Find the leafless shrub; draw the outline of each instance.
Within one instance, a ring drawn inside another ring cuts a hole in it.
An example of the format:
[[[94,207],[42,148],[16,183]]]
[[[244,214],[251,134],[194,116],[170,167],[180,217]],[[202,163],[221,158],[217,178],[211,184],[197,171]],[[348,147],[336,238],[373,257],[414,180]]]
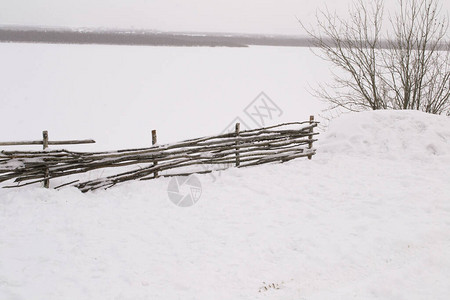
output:
[[[309,29],[301,23],[303,27],[313,39],[315,47],[320,50],[316,54],[332,63],[341,72],[333,74],[332,83],[320,84],[314,91],[314,95],[330,104],[329,110],[348,110],[353,111],[387,109],[414,109],[436,114],[450,114],[450,44],[446,42],[449,23],[448,16],[441,16],[440,7],[437,0],[398,0],[399,11],[389,15],[388,27],[383,27],[384,13],[384,5],[382,0],[367,1],[356,0],[350,10],[350,15],[347,19],[327,10],[318,10],[316,17],[318,26],[314,29]]]

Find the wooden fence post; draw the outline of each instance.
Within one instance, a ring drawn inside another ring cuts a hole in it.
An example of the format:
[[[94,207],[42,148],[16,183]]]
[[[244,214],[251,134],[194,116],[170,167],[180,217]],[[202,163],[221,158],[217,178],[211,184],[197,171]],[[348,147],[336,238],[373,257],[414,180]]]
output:
[[[43,131],[43,150],[46,150],[48,147],[48,131]],[[46,179],[44,181],[44,188],[49,188],[49,179]],[[49,172],[48,168],[45,168],[44,174],[45,178],[47,178],[49,176]]]
[[[236,165],[237,167],[240,166],[240,160],[239,147],[237,147],[238,143],[238,141],[236,141]],[[236,137],[238,137],[240,132],[240,123],[236,123],[235,128]]]
[[[312,142],[313,136],[314,135],[310,135],[309,134],[308,140],[309,138],[309,142],[308,149],[312,149],[312,145],[313,141]],[[311,115],[309,121],[311,126],[314,122],[314,115]],[[312,159],[312,155],[308,155],[308,159],[310,160]],[[313,133],[313,128],[311,128],[310,131],[311,134]]]
[[[157,135],[156,130],[152,130],[152,144],[153,146],[157,144]],[[154,173],[154,178],[157,178],[158,177],[158,173],[156,170]],[[153,165],[156,166],[157,166],[158,163],[155,159]]]

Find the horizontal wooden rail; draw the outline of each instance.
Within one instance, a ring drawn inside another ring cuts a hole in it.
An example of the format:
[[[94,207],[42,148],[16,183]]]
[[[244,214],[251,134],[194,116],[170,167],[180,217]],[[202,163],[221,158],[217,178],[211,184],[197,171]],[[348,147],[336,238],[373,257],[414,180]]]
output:
[[[53,141],[48,141],[48,145],[64,145],[81,144],[85,144],[96,143],[95,140],[89,139],[85,139],[87,140],[73,140]],[[8,146],[29,145],[42,145],[45,143],[41,140],[37,141],[26,141],[6,142],[0,142],[0,146]]]

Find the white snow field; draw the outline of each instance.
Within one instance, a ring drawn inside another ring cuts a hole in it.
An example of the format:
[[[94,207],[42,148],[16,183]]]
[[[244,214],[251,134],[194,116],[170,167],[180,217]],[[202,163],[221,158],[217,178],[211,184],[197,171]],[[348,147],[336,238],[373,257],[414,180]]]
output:
[[[202,185],[201,199],[193,206],[186,208],[177,207],[168,199],[167,188],[169,179],[127,183],[108,190],[83,194],[71,187],[57,191],[34,187],[12,190],[0,189],[0,299],[286,299],[435,299],[450,299],[450,118],[411,111],[380,111],[350,114],[333,121],[316,145],[318,152],[312,160],[300,159],[286,163],[243,169],[230,169],[217,175],[215,182],[210,175],[197,175]]]
[[[266,125],[295,121],[307,121],[311,113],[317,115],[325,106],[308,93],[309,87],[329,77],[328,65],[305,48],[261,47],[237,48],[192,48],[66,45],[18,44],[0,44],[0,129],[0,141],[34,140],[42,138],[42,130],[48,130],[50,140],[84,139],[91,138],[98,142],[93,145],[86,145],[67,147],[76,150],[94,151],[151,146],[151,129],[157,129],[159,143],[175,142],[189,138],[219,134],[238,117],[248,126],[241,125],[241,129],[260,127],[247,116],[244,111],[262,91],[281,109],[281,115],[277,110],[271,119],[266,118]],[[23,147],[30,151],[39,147]]]

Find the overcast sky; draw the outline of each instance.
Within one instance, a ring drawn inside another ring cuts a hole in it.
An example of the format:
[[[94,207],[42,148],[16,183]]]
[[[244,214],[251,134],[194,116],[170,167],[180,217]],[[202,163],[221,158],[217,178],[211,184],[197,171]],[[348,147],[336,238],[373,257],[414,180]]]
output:
[[[342,13],[347,11],[351,0],[203,0],[0,0],[0,25],[13,25],[89,27],[127,28],[167,31],[224,32],[282,34],[303,34],[296,17],[308,23],[313,22],[316,8],[324,8],[326,4],[332,10],[336,9]],[[442,1],[445,13],[449,12],[450,0]],[[392,5],[396,0],[386,0],[387,5]]]

